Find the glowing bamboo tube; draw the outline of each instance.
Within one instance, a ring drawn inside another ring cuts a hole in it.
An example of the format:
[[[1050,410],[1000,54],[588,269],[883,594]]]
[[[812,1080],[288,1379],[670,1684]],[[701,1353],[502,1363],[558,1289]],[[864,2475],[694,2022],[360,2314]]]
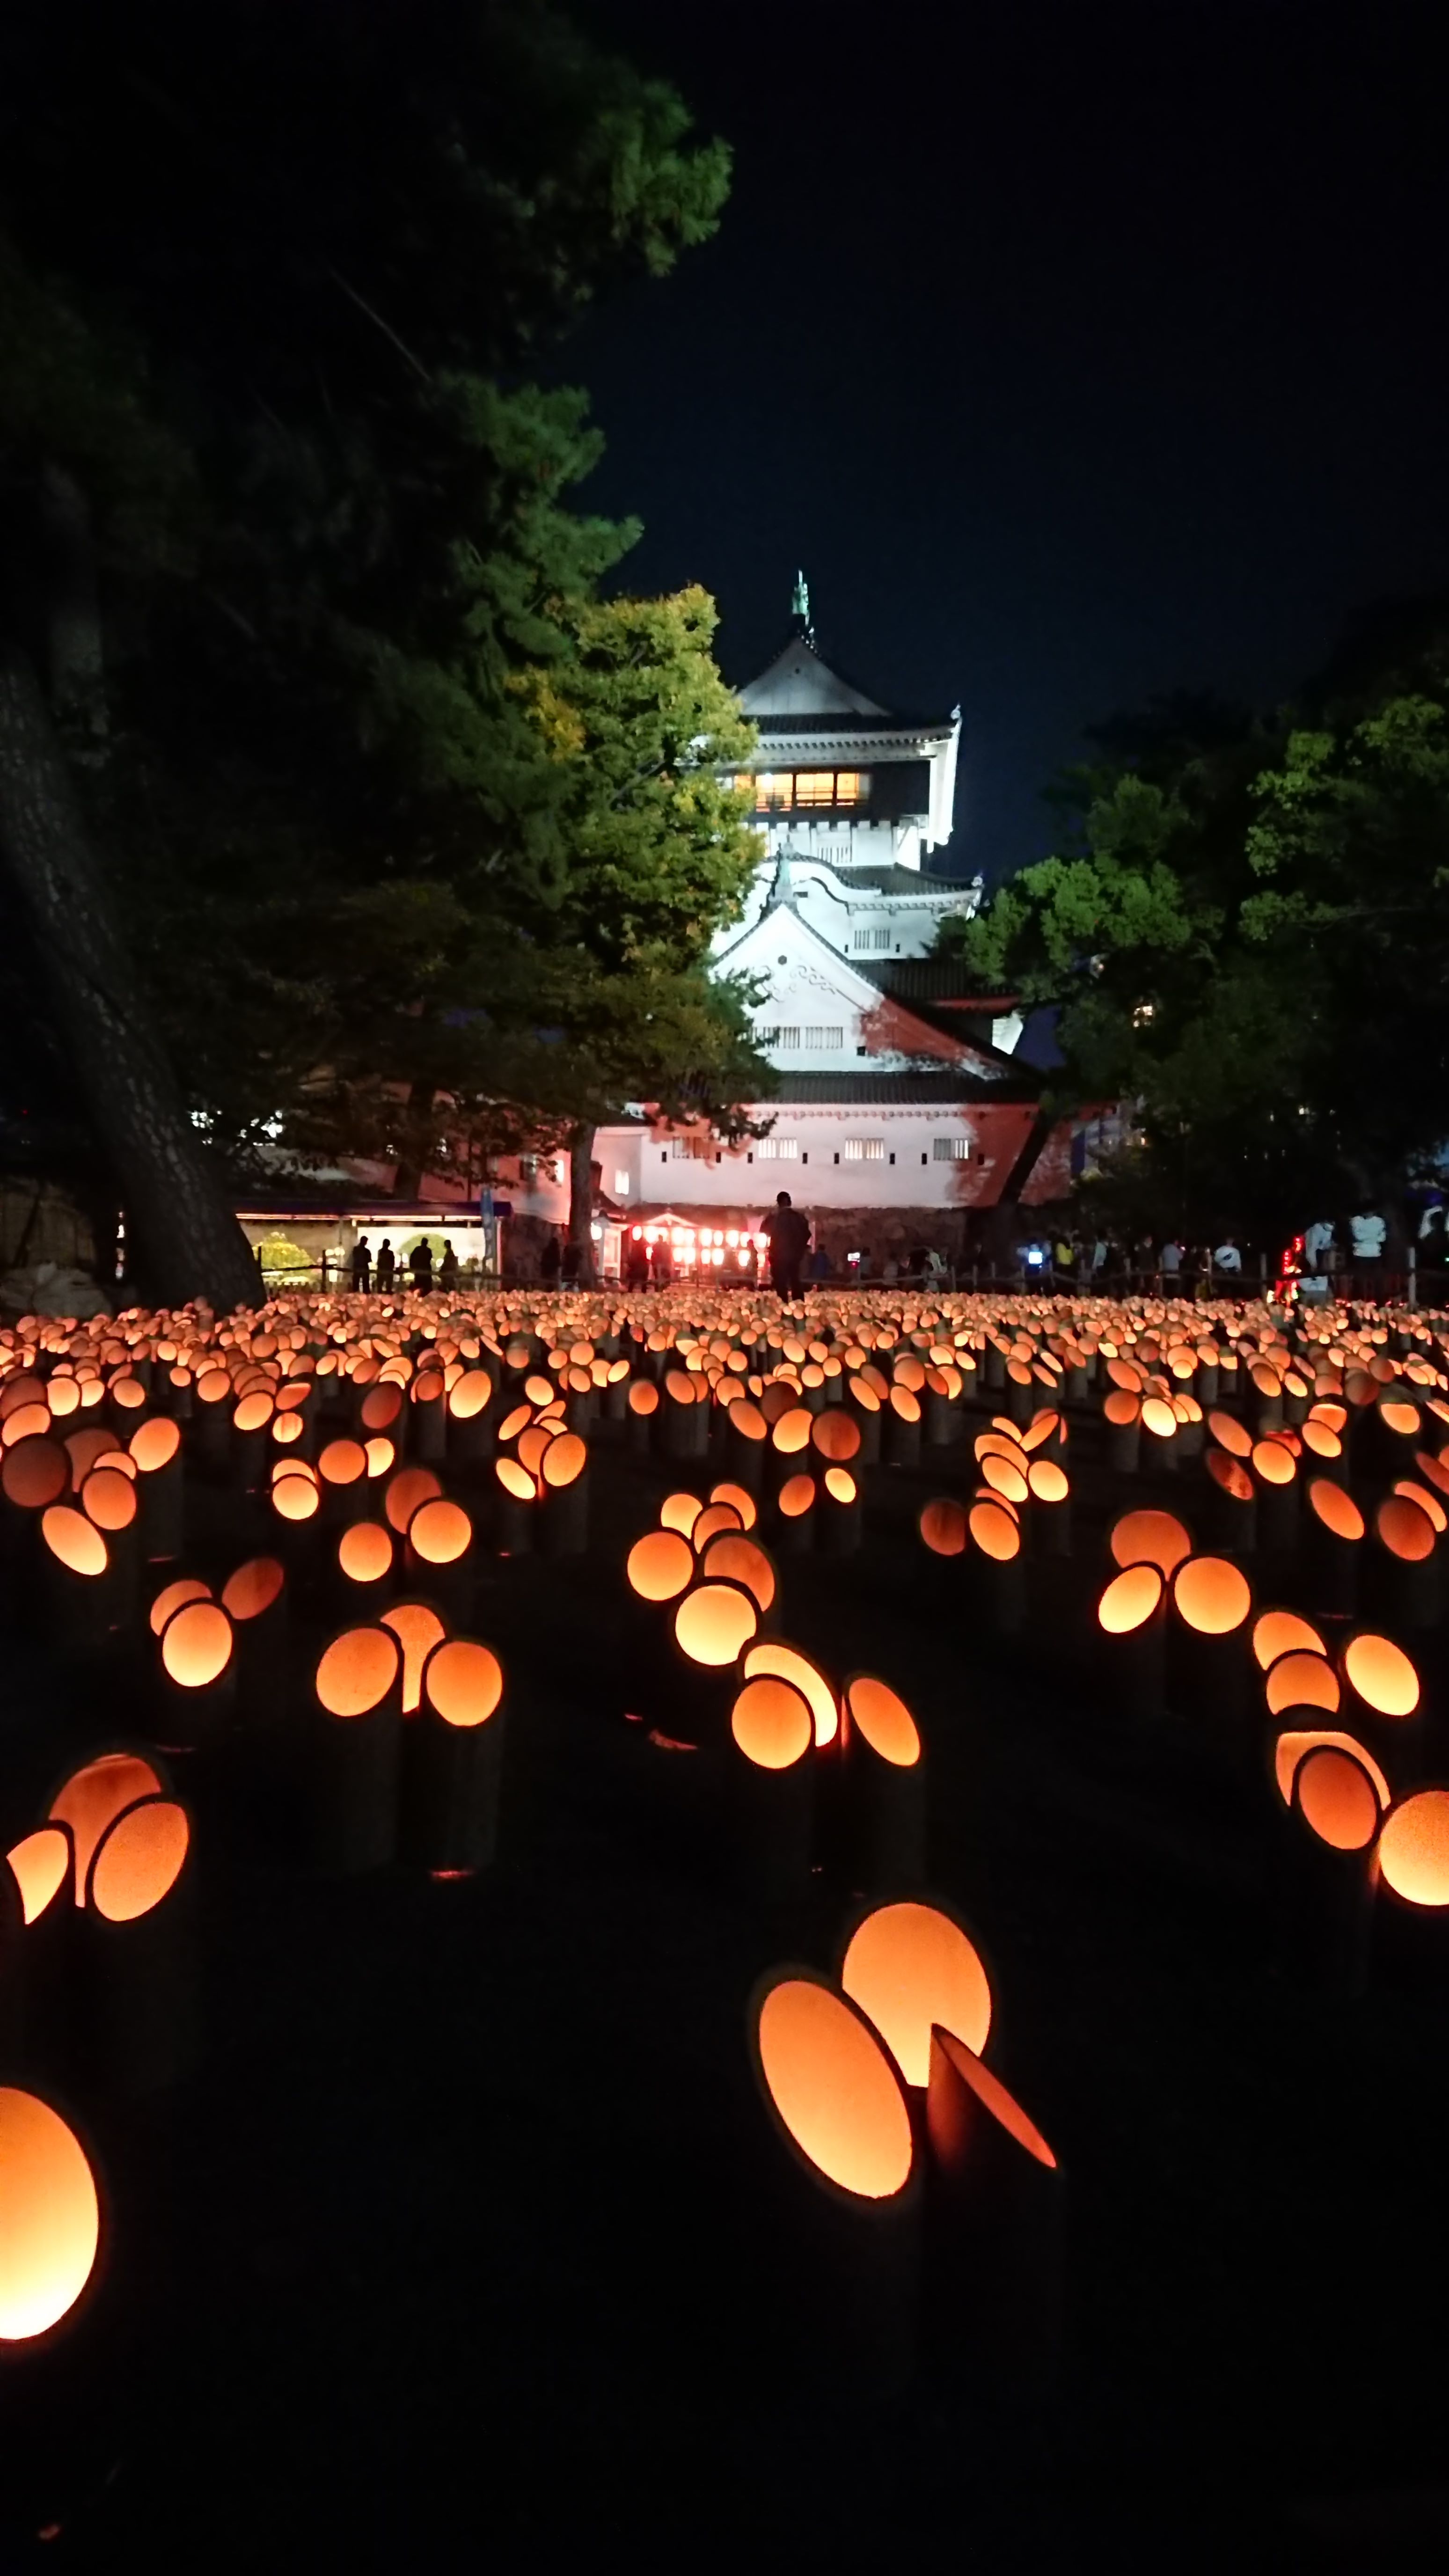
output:
[[[819,1481],[816,1534],[818,1544],[831,1556],[848,1556],[858,1552],[864,1535],[864,1498],[862,1489],[853,1468],[833,1464],[826,1467]]]
[[[1377,1615],[1391,1628],[1417,1633],[1436,1628],[1443,1612],[1436,1528],[1427,1510],[1402,1494],[1392,1493],[1380,1503],[1374,1516],[1374,1539],[1367,1552],[1368,1595]]]
[[[848,1381],[845,1401],[849,1417],[854,1420],[861,1436],[860,1467],[867,1468],[879,1462],[881,1451],[882,1417],[881,1399],[873,1385],[857,1372]]]
[[[1104,1401],[1103,1414],[1107,1429],[1107,1455],[1109,1468],[1116,1474],[1136,1474],[1139,1462],[1141,1405],[1138,1396],[1120,1387],[1110,1392]]]
[[[278,1556],[268,1553],[247,1560],[230,1574],[221,1594],[221,1605],[232,1621],[236,1670],[236,1699],[238,1710],[248,1728],[279,1728],[285,1721],[290,1695],[290,1609],[284,1564]]]
[[[908,1385],[898,1383],[891,1387],[888,1405],[882,1416],[884,1426],[883,1453],[888,1463],[897,1467],[916,1468],[920,1465],[922,1416],[919,1398]]]
[[[318,1489],[321,1499],[323,1524],[329,1529],[339,1529],[349,1521],[367,1516],[373,1503],[369,1488],[367,1451],[360,1440],[344,1437],[331,1440],[322,1447],[317,1460]]]
[[[446,1400],[446,1448],[449,1465],[464,1476],[482,1473],[495,1455],[495,1435],[500,1414],[493,1400],[493,1381],[486,1368],[478,1367],[469,1370],[450,1388]]]
[[[1449,1787],[1429,1783],[1396,1802],[1385,1815],[1373,1857],[1374,1910],[1372,1972],[1374,1983],[1405,1986],[1437,2011],[1442,2000],[1449,1963]]]
[[[502,1667],[492,1649],[471,1639],[453,1636],[434,1645],[422,1668],[419,1711],[403,1729],[399,1857],[430,1871],[473,1874],[487,1867],[495,1857],[499,1830],[499,1801],[505,1740]]]
[[[842,1694],[841,1753],[837,1817],[840,1864],[851,1886],[867,1891],[920,1882],[925,1866],[926,1766],[920,1732],[905,1702],[889,1685],[871,1676],[857,1674],[848,1679]]]
[[[194,2064],[199,2044],[199,1965],[195,1903],[194,1831],[185,1806],[162,1794],[149,1794],[128,1805],[104,1828],[91,1857],[79,1930],[78,1990],[89,2061],[108,2088],[129,2099],[141,2098],[169,2088]]]
[[[724,1791],[727,1839],[733,1874],[749,1895],[771,1903],[807,1885],[814,1852],[815,1729],[809,1702],[795,1683],[776,1676],[761,1675],[744,1681],[734,1696],[725,1746]]]
[[[755,1497],[761,1492],[770,1429],[760,1408],[750,1400],[743,1400],[728,1406],[726,1418],[726,1456],[728,1476]]]
[[[632,1454],[648,1456],[654,1447],[654,1426],[659,1417],[660,1399],[658,1386],[648,1379],[636,1378],[628,1389],[629,1448]]]
[[[1150,1719],[1161,1717],[1165,1704],[1165,1581],[1158,1566],[1144,1561],[1118,1572],[1107,1585],[1096,1608],[1097,1631],[1102,1644],[1102,1668],[1108,1689],[1127,1714]]]
[[[137,1491],[143,1552],[150,1563],[176,1559],[183,1552],[185,1525],[185,1472],[182,1439],[176,1422],[158,1414],[133,1431],[128,1447],[137,1469]]]
[[[49,1615],[49,1633],[56,1649],[84,1655],[93,1654],[106,1647],[118,1615],[118,1596],[106,1540],[92,1520],[71,1505],[58,1502],[40,1514],[42,1598]]]
[[[1001,2082],[962,2039],[937,2026],[931,2036],[925,2123],[930,2146],[926,2183],[927,2278],[933,2353],[972,2383],[1025,2395],[1044,2393],[1054,2384],[1060,2364],[1064,2308],[1065,2208],[1061,2167],[1044,2136]]]
[[[1238,1768],[1251,1769],[1253,1754],[1249,1724],[1250,1686],[1254,1670],[1246,1633],[1252,1610],[1252,1591],[1243,1570],[1228,1558],[1195,1555],[1179,1565],[1171,1581],[1170,1598],[1173,1616],[1169,1624],[1169,1674],[1173,1700],[1196,1714],[1224,1742]]]
[[[816,1477],[807,1471],[789,1475],[776,1491],[773,1502],[772,1535],[776,1546],[782,1554],[797,1555],[813,1552],[815,1542],[819,1495]]]
[[[555,1556],[578,1556],[587,1550],[589,1530],[589,1500],[588,1451],[585,1441],[576,1431],[566,1431],[551,1442],[543,1457],[540,1474],[541,1525],[545,1552]]]
[[[1332,1616],[1352,1616],[1356,1608],[1365,1529],[1362,1513],[1347,1491],[1330,1477],[1310,1475],[1307,1486],[1304,1530],[1313,1607]]]
[[[818,2386],[822,2368],[838,2386],[870,2401],[902,2395],[915,2377],[918,2338],[921,2178],[906,2095],[889,2053],[858,2008],[807,1967],[784,1967],[762,1977],[747,2007],[746,2037],[759,2114],[752,2217],[763,2281],[779,2280],[782,2291],[768,2326],[784,2385],[809,2370]]]
[[[665,1456],[676,1461],[702,1459],[707,1453],[709,1422],[708,1388],[703,1378],[682,1369],[671,1369],[665,1377],[661,1402],[662,1450]]]
[[[1276,1810],[1283,1824],[1274,1892],[1276,1953],[1280,1970],[1304,1989],[1348,1998],[1362,1992],[1368,1973],[1372,1916],[1372,1875],[1367,1858],[1389,1790],[1370,1752],[1352,1737],[1330,1727],[1288,1729],[1275,1739],[1271,1760]],[[1288,1654],[1271,1669],[1308,1658]]]
[[[393,1858],[396,1844],[400,1748],[402,1652],[396,1635],[380,1624],[346,1629],[326,1647],[315,1670],[312,1737],[314,1854],[323,1866],[352,1873],[382,1866]]]
[[[101,2246],[101,2212],[94,2165],[73,2128],[50,2103],[36,2094],[8,2084],[0,2087],[0,2170],[5,2178],[0,2204],[0,2355],[35,2352],[74,2320],[94,2279]]]
[[[1001,1499],[988,1495],[974,1501],[969,1510],[966,1572],[969,1596],[994,1633],[1005,1637],[1019,1634],[1025,1622],[1027,1600],[1022,1527],[1013,1509]]]
[[[929,2080],[932,2030],[939,2024],[979,2056],[984,2049],[992,2017],[991,1986],[977,1945],[961,1924],[938,1906],[908,1900],[873,1908],[858,1921],[843,1950],[839,1973],[841,1988],[865,2014],[890,2051],[905,2084],[923,2093]]]
[[[1276,1438],[1265,1438],[1254,1445],[1251,1458],[1251,1473],[1254,1481],[1258,1550],[1271,1555],[1287,1555],[1294,1551],[1299,1537],[1301,1488],[1296,1459],[1289,1448]]]

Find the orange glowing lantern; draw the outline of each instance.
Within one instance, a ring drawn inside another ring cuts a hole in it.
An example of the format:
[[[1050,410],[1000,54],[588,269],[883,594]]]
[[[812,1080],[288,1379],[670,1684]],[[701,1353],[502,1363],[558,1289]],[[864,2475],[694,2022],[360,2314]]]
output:
[[[95,2270],[100,2241],[100,2209],[93,2169],[74,2131],[50,2105],[31,2092],[0,2085],[0,2338],[5,2346],[30,2342],[47,2334],[74,2310]]]
[[[70,1777],[50,1803],[49,1819],[68,1826],[74,1849],[76,1902],[83,1907],[90,1865],[96,1846],[119,1814],[138,1799],[169,1794],[158,1771],[141,1755],[116,1751],[96,1758]]]
[[[962,1927],[941,1909],[915,1901],[877,1907],[858,1926],[845,1949],[840,1974],[841,1987],[863,2012],[888,2046],[907,2085],[923,2089],[928,2081],[932,2026],[938,2025],[960,2037],[979,2057],[991,2025],[992,2001],[989,1983],[976,1947]]]
[[[889,2200],[904,2192],[912,2177],[915,2150],[906,2099],[891,2059],[863,2015],[849,2001],[810,1974],[793,1973],[770,1985],[756,2005],[752,2035],[759,2073],[783,2137],[814,2176],[841,2191],[867,2200]]]

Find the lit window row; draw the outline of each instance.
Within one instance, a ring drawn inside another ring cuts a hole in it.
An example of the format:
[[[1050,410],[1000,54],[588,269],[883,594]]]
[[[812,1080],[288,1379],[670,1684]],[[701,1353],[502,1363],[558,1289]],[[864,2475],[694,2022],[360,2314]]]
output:
[[[843,1047],[845,1032],[842,1024],[806,1024],[766,1027],[759,1030],[758,1039],[762,1046],[782,1052],[818,1051],[834,1051]]]
[[[848,1137],[843,1140],[842,1153],[846,1161],[884,1161],[886,1151],[884,1139],[873,1137]]]
[[[868,800],[870,773],[841,770],[788,772],[741,773],[726,780],[726,785],[747,789],[753,786],[756,810],[763,812],[857,807]]]
[[[758,1141],[755,1150],[759,1160],[777,1159],[784,1160],[794,1160],[799,1158],[799,1145],[797,1139],[768,1136]]]

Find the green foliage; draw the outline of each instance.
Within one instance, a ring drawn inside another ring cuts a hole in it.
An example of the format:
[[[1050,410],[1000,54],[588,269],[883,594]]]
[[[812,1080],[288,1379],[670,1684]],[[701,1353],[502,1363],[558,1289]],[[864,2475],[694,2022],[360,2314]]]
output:
[[[1442,619],[1402,652],[1355,669],[1352,689],[1311,690],[1312,722],[1289,713],[1271,726],[1189,721],[1179,700],[1172,725],[1120,725],[1132,765],[1099,764],[1072,781],[1075,852],[1021,872],[970,922],[945,933],[986,983],[1059,1008],[1063,1100],[1136,1100],[1147,1147],[1129,1179],[1138,1205],[1150,1196],[1162,1221],[1278,1224],[1373,1197],[1391,1201],[1449,1130],[1449,620]]]
[[[229,0],[202,14],[169,0],[83,0],[66,22],[0,26],[0,496],[58,465],[84,490],[102,572],[108,747],[82,781],[98,833],[124,885],[145,968],[194,1105],[234,1155],[258,1148],[278,1117],[304,1151],[396,1153],[406,1165],[517,1139],[536,1115],[577,1123],[630,1096],[694,1101],[728,1119],[737,1082],[760,1088],[739,997],[707,985],[702,960],[748,878],[753,839],[708,765],[747,741],[709,654],[714,610],[703,594],[601,605],[597,590],[638,534],[575,506],[601,445],[582,392],[527,382],[521,371],[590,299],[631,275],[659,275],[714,227],[729,179],[725,147],[696,139],[676,94],[599,51],[537,0],[375,0],[360,14],[317,0]]]

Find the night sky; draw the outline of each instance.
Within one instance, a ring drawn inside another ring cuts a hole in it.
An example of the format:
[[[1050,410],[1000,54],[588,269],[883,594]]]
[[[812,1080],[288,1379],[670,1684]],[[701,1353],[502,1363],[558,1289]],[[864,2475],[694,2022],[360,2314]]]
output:
[[[568,345],[563,372],[589,384],[610,448],[584,495],[592,506],[643,516],[647,530],[623,577],[643,591],[701,580],[720,600],[725,674],[747,681],[784,638],[796,561],[808,571],[820,649],[873,694],[906,711],[964,707],[966,739],[951,866],[999,875],[1051,847],[1041,788],[1093,719],[1182,686],[1272,704],[1317,667],[1352,608],[1449,579],[1444,512],[1442,98],[1432,71],[1428,11],[1283,7],[847,9],[786,0],[701,11],[667,0],[580,0],[575,15],[680,86],[702,124],[735,146],[735,185],[719,236],[673,275],[603,306]]]

